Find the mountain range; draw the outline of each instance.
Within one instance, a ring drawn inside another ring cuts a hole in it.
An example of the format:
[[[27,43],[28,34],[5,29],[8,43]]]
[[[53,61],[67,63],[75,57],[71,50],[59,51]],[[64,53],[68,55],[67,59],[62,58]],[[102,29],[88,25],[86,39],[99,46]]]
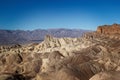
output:
[[[49,34],[55,37],[60,37],[58,38],[63,37],[70,37],[74,38],[75,37],[79,37],[83,35],[84,33],[89,32],[91,31],[87,30],[75,29],[37,29],[35,30],[31,30],[33,31],[28,30],[24,31],[26,30],[0,30],[0,45],[4,45],[17,44],[21,44],[33,42],[39,42],[43,41],[45,36],[48,34]]]

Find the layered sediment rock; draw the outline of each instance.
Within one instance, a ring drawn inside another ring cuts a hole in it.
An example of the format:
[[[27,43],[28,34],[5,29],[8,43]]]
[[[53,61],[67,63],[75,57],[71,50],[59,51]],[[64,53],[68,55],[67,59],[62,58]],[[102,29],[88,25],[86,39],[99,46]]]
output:
[[[97,33],[101,34],[99,35],[104,35],[108,37],[114,39],[112,38],[117,39],[119,39],[120,41],[120,25],[118,24],[112,24],[114,25],[109,25],[99,26],[97,29]]]
[[[120,25],[118,24],[112,24],[114,25],[109,25],[99,26],[97,29],[97,33],[106,34],[120,34]]]

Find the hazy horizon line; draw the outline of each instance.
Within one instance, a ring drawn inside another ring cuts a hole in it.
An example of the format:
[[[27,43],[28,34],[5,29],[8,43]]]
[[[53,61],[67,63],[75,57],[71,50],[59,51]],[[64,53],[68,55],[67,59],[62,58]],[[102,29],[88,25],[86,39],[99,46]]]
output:
[[[47,28],[43,28],[31,29],[4,29],[0,28],[0,30],[5,30],[18,31],[16,30],[20,31],[18,30],[23,31],[29,31],[42,30],[51,30],[60,29],[73,30],[82,30],[95,31],[93,30],[87,29],[75,28],[49,28],[45,29]]]

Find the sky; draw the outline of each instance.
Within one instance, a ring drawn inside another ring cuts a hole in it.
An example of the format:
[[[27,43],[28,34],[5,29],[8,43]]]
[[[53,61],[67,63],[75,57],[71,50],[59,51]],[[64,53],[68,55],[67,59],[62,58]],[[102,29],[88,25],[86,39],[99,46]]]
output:
[[[15,30],[25,30],[44,29],[64,28],[73,29],[81,29],[92,30],[96,30],[97,27],[101,25],[118,23],[119,25],[120,21],[120,0],[0,0],[0,29]]]

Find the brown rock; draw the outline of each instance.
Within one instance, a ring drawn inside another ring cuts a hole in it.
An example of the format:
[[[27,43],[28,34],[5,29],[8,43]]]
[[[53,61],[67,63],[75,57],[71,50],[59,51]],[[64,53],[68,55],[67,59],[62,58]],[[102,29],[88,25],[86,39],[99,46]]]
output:
[[[112,24],[114,25],[109,25],[99,26],[97,29],[97,33],[104,34],[120,34],[120,25],[118,24]]]
[[[120,72],[116,72],[112,71],[113,72],[101,72],[93,76],[90,80],[120,80]]]

